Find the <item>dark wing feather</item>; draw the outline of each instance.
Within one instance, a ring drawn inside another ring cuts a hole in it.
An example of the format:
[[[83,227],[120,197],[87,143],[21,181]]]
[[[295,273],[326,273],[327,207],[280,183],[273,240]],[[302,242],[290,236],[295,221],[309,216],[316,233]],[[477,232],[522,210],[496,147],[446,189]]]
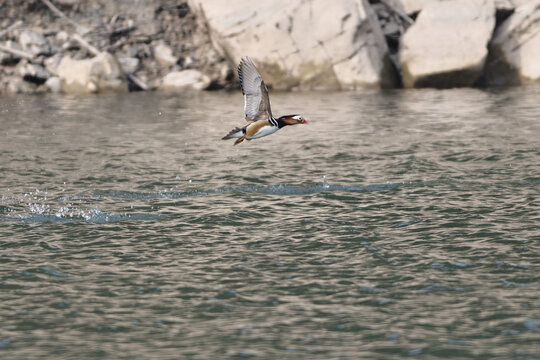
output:
[[[244,108],[246,120],[250,121],[263,120],[267,120],[272,117],[268,91],[266,86],[261,76],[253,63],[249,57],[246,57],[246,59],[242,59],[238,67],[238,71],[240,82],[244,96]]]

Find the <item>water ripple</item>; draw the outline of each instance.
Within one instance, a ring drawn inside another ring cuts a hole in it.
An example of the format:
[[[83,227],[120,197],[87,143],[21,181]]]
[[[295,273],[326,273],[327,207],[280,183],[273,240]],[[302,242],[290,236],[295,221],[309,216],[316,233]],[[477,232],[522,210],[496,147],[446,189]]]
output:
[[[400,359],[404,358],[509,359],[538,357],[539,226],[540,154],[538,150],[540,86],[493,90],[465,89],[342,93],[273,93],[272,102],[307,115],[311,125],[285,128],[275,135],[235,146],[219,140],[223,132],[242,121],[242,98],[233,93],[108,95],[92,97],[1,97],[0,106],[10,111],[1,117],[0,248],[0,357],[14,360],[34,358],[201,359],[248,357],[266,359]]]

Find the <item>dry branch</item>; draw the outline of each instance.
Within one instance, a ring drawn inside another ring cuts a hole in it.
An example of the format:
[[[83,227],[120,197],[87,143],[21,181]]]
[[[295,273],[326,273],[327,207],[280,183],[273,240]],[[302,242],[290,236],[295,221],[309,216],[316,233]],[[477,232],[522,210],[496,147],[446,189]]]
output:
[[[35,57],[31,54],[20,50],[14,49],[1,45],[0,46],[0,51],[6,52],[12,54],[16,56],[30,60],[34,60]]]
[[[0,38],[1,38],[8,33],[14,29],[18,27],[24,23],[20,20],[18,20],[18,21],[11,25],[7,28],[1,31],[0,32]]]
[[[80,34],[85,34],[90,31],[85,27],[77,23],[68,17],[53,4],[48,0],[41,0],[48,8],[60,17],[64,18],[66,20],[76,28],[77,32],[82,33]]]
[[[138,86],[143,90],[145,91],[152,90],[152,87],[151,87],[142,80],[134,75],[130,73],[124,72],[125,76],[134,83]]]
[[[76,41],[89,51],[93,56],[97,55],[102,52],[101,51],[89,43],[84,39],[82,37],[80,34],[77,33],[72,35],[72,39]]]

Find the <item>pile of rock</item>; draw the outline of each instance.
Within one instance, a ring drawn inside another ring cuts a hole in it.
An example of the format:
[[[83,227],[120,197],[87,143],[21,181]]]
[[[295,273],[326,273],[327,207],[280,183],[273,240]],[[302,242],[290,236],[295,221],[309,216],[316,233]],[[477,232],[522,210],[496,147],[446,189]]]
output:
[[[214,89],[232,86],[233,73],[227,61],[214,50],[210,42],[205,28],[198,27],[195,17],[185,2],[162,0],[153,0],[134,3],[129,0],[108,1],[102,0],[85,1],[71,0],[18,0],[0,3],[0,30],[0,93],[33,93],[37,92],[90,93],[113,91],[117,92],[138,90],[162,89],[167,91],[189,88],[198,89]]]

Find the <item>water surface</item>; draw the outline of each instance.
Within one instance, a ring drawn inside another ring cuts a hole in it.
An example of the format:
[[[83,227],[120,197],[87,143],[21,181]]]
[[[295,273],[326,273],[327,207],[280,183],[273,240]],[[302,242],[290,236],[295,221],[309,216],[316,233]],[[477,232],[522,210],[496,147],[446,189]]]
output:
[[[540,215],[540,86],[498,90],[421,90],[357,93],[271,93],[274,115],[301,113],[310,124],[284,128],[274,135],[235,146],[219,139],[243,121],[240,93],[209,93],[176,95],[149,93],[79,97],[0,97],[0,357],[7,359],[205,359],[228,358],[282,359],[357,359],[442,358],[517,359],[540,358]]]

